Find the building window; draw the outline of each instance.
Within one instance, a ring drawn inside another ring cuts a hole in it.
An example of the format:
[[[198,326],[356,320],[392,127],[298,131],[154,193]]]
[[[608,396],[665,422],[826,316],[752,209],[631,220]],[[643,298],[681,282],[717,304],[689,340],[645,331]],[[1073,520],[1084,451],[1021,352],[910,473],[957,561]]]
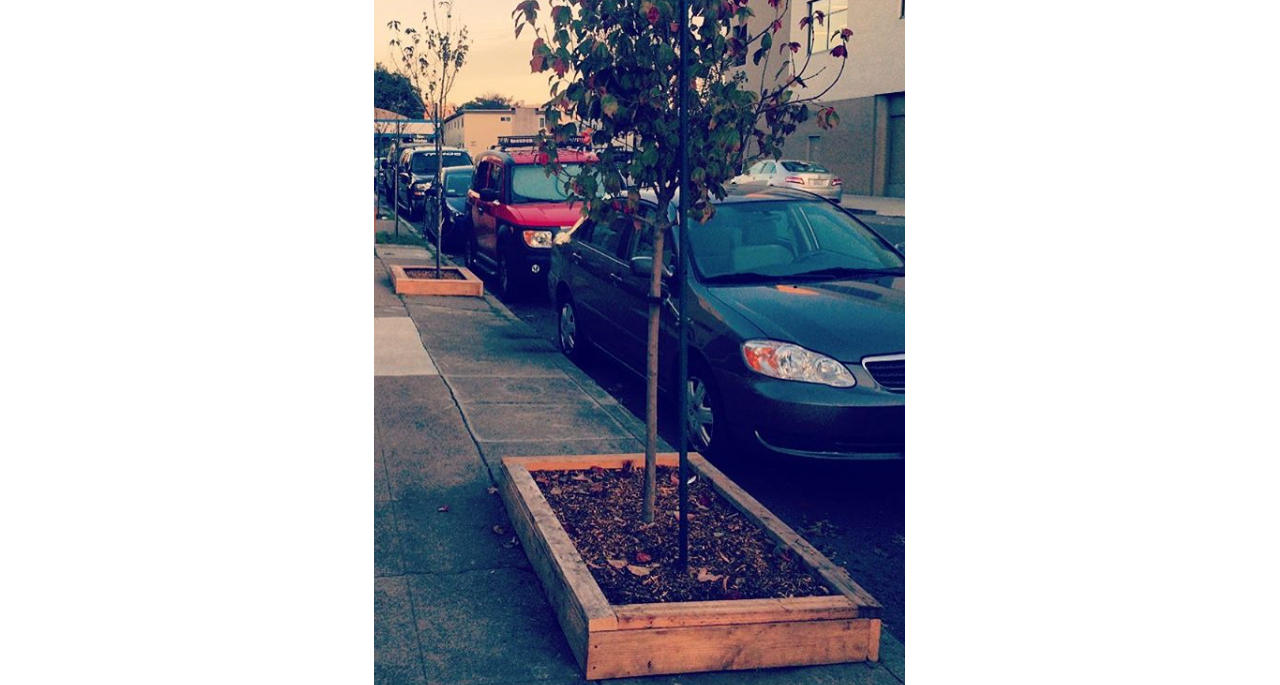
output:
[[[809,49],[811,53],[817,51],[826,52],[841,44],[840,32],[848,26],[848,0],[812,0],[808,3],[809,31]],[[815,16],[820,11],[824,17],[823,23],[819,24]]]
[[[500,121],[506,122],[511,121],[511,117],[506,116],[502,116],[501,118],[500,116]]]

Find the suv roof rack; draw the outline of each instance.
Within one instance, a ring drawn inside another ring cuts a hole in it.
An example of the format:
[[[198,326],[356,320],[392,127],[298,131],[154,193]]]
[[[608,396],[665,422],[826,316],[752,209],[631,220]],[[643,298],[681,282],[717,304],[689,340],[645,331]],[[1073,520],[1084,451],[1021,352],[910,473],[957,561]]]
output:
[[[539,136],[533,135],[522,135],[520,136],[499,136],[497,145],[493,146],[491,149],[537,148]]]

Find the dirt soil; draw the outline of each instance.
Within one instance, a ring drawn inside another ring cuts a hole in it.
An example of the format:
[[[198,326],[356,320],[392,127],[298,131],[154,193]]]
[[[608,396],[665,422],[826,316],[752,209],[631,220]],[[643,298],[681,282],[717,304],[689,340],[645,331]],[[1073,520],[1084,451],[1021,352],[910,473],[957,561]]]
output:
[[[405,271],[406,276],[412,279],[419,279],[436,280],[436,273],[434,267],[428,268],[406,268]],[[455,270],[446,268],[442,268],[440,272],[440,280],[465,280],[461,273]]]
[[[643,463],[639,468],[533,472],[534,478],[611,604],[626,604],[733,599],[778,598],[835,594],[788,549],[776,542],[723,498],[701,477],[689,486],[689,573],[678,572],[678,470],[673,467],[658,467],[655,521],[647,525],[641,522]]]

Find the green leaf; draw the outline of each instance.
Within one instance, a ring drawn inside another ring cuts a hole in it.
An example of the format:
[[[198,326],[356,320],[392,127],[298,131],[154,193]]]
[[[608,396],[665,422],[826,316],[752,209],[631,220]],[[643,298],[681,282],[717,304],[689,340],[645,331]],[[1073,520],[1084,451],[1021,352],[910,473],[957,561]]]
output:
[[[613,118],[619,109],[619,105],[616,98],[611,94],[606,94],[601,100],[601,106],[605,115]]]

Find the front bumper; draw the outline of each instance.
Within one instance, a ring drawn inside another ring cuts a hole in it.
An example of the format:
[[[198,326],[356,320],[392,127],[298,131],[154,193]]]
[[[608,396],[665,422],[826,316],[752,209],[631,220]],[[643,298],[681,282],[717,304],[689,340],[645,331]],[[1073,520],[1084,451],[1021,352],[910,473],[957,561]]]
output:
[[[745,372],[750,375],[724,374],[720,379],[721,394],[730,428],[740,440],[748,440],[768,450],[792,456],[817,459],[902,459],[905,454],[905,394],[890,392],[879,387],[868,377],[858,377],[859,385],[851,388],[834,388],[817,384],[778,380]]]

